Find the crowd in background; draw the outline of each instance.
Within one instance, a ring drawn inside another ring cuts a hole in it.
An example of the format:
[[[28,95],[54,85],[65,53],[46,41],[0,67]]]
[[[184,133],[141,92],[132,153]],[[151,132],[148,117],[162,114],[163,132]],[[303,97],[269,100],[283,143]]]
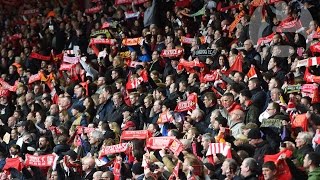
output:
[[[224,179],[233,180],[320,179],[320,98],[319,93],[320,65],[320,3],[316,0],[125,0],[42,0],[36,1],[0,0],[0,171],[0,179],[92,179],[96,180],[109,179]]]

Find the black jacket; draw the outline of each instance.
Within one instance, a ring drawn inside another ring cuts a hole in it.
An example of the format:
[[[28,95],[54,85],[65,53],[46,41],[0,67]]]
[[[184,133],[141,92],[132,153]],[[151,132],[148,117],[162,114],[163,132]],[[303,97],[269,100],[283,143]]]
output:
[[[257,144],[255,150],[253,158],[256,160],[259,166],[259,168],[263,166],[262,165],[264,162],[264,155],[272,154],[273,152],[272,148],[271,147],[268,142],[264,140],[264,141],[260,142],[262,143]]]

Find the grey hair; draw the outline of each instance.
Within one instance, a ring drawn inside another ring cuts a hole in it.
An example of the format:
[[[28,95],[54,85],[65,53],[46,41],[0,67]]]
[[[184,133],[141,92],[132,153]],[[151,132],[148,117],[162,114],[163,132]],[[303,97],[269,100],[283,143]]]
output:
[[[244,161],[242,162],[244,162],[247,167],[248,165],[249,170],[252,172],[257,172],[257,168],[258,166],[256,160],[253,158],[249,158],[251,157],[244,159]]]
[[[91,134],[91,136],[99,141],[102,141],[104,139],[103,134],[101,131],[94,130]]]
[[[207,134],[202,135],[202,139],[205,141],[209,142],[213,142],[214,138],[213,137],[210,133],[205,133]]]
[[[311,144],[312,142],[313,137],[313,133],[309,132],[299,132],[298,136],[300,136],[300,137],[305,143],[306,144]]]

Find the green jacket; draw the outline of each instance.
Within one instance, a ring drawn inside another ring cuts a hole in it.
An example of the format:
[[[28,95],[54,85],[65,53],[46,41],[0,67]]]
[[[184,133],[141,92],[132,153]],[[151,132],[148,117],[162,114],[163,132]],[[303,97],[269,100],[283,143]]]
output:
[[[313,171],[308,173],[308,180],[319,180],[320,178],[320,167],[317,168]]]

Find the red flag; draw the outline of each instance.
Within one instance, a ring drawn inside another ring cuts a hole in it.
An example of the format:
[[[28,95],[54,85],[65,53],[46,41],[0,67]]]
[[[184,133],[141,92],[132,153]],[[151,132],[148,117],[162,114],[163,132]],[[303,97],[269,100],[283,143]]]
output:
[[[236,58],[234,63],[232,65],[225,73],[227,75],[228,75],[233,71],[237,71],[242,72],[243,56],[240,54],[238,54]]]
[[[272,161],[275,162],[277,161],[280,155],[285,154],[286,156],[286,158],[290,158],[292,156],[293,152],[291,150],[285,149],[276,154],[270,155],[265,155],[264,158],[264,162]]]
[[[7,158],[6,161],[5,166],[4,164],[3,170],[9,170],[10,168],[14,168],[18,170],[19,171],[21,171],[22,170],[24,166],[19,157],[17,158]]]
[[[295,115],[291,121],[293,122],[291,122],[292,128],[302,127],[300,128],[304,129],[302,130],[306,132],[308,127],[308,120],[306,116],[306,113],[302,114],[299,114]]]
[[[270,161],[275,162],[275,163],[277,167],[277,171],[278,179],[288,180],[292,179],[292,176],[289,168],[285,160],[281,159],[279,159],[280,155],[285,154],[286,156],[286,158],[290,158],[293,154],[293,152],[287,149],[285,149],[280,152],[276,154],[272,155],[265,155],[264,160],[264,162],[266,162]]]
[[[129,90],[137,88],[140,84],[144,81],[142,77],[134,78],[133,78],[129,76],[128,79],[127,83],[126,84],[126,89]]]
[[[247,78],[248,76],[249,80],[252,78],[257,77],[257,74],[255,70],[255,66],[253,65],[251,65],[251,67],[248,73],[247,74]]]
[[[197,94],[195,93],[190,93],[186,101],[178,102],[176,107],[175,110],[177,112],[182,112],[186,111],[193,110],[196,108],[197,102]]]
[[[148,82],[148,74],[147,70],[143,69],[140,73],[140,77],[142,78],[144,82]]]

